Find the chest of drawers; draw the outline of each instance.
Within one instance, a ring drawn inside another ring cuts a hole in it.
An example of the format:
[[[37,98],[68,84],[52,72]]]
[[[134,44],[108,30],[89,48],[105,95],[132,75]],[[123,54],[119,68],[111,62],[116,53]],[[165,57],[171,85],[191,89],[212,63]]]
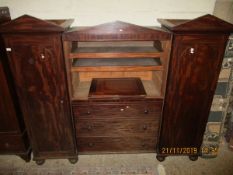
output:
[[[155,152],[158,135],[159,124],[161,116],[162,100],[152,100],[130,101],[105,101],[98,102],[100,101],[78,102],[77,101],[77,105],[73,104],[73,110],[74,120],[76,131],[77,145],[79,153],[90,153],[99,152],[103,153],[122,152]]]

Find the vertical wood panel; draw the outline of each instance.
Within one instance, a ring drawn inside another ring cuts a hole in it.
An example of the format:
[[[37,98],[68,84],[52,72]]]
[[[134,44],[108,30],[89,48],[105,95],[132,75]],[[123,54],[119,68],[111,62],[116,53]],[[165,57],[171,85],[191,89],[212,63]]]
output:
[[[216,86],[225,47],[227,36],[219,34],[219,36],[197,35],[175,35],[173,46],[172,56],[170,60],[169,74],[165,99],[163,113],[163,119],[160,137],[159,151],[161,152],[162,148],[169,148],[174,147],[178,148],[185,147],[194,147],[198,148],[201,146],[203,135]]]
[[[49,158],[50,152],[60,154],[70,154],[74,153],[74,145],[69,106],[68,91],[66,85],[64,63],[62,57],[62,51],[60,35],[58,34],[45,36],[35,35],[29,37],[26,35],[10,35],[5,37],[6,45],[12,49],[12,51],[8,53],[10,65],[16,82],[18,96],[20,97],[21,105],[26,122],[33,148],[34,156],[47,155]]]

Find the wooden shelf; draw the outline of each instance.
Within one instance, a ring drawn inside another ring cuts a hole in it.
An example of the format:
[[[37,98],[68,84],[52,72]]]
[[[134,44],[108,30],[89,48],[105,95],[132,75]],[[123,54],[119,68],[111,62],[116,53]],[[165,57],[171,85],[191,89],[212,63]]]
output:
[[[73,61],[73,65],[71,71],[75,72],[77,71],[81,72],[94,71],[146,71],[160,70],[164,69],[159,58],[136,58],[132,60],[132,58],[118,59],[107,59],[97,58],[95,59],[76,59]]]
[[[74,49],[73,49],[71,53],[69,54],[69,58],[73,59],[74,58],[139,58],[146,57],[150,58],[161,57],[161,55],[164,53],[159,51],[154,47],[79,47]]]

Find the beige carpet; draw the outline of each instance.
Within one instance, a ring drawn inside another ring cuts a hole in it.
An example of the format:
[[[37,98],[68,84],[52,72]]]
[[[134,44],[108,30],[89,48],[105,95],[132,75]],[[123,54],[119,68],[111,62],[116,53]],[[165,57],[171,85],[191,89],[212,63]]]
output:
[[[120,154],[98,155],[85,155],[79,156],[79,162],[74,165],[70,164],[67,159],[61,160],[46,160],[45,164],[39,166],[33,161],[26,163],[17,156],[0,156],[0,175],[106,175],[174,175],[233,175],[233,152],[229,151],[225,143],[222,143],[220,149],[218,157],[213,159],[204,159],[200,158],[194,162],[189,160],[188,157],[181,156],[179,157],[167,157],[165,161],[161,163],[157,161],[154,154]]]

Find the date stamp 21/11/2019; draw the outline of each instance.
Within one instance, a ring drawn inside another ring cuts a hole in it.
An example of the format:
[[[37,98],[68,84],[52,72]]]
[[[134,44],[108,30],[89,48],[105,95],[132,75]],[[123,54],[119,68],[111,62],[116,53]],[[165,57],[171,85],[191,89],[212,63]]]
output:
[[[185,154],[190,155],[195,154],[199,154],[198,148],[194,147],[164,147],[161,149],[161,153],[164,154]],[[203,154],[217,153],[218,152],[218,148],[217,147],[213,147],[209,146],[211,147],[204,147],[200,148],[200,153]]]

